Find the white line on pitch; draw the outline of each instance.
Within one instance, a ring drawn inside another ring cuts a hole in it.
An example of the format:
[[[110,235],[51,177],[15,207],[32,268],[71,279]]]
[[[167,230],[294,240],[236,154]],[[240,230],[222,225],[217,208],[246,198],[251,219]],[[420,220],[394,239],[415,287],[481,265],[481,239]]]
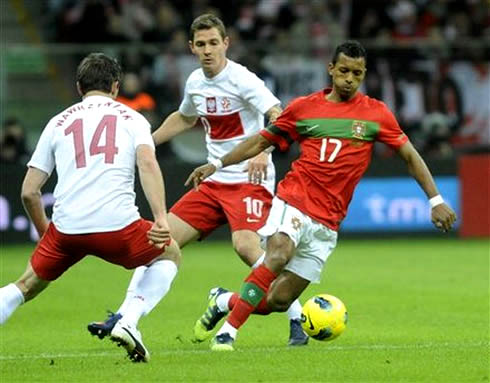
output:
[[[434,343],[422,344],[400,345],[347,345],[343,346],[327,345],[322,350],[315,349],[316,352],[340,351],[365,350],[399,350],[422,349],[427,349],[432,348],[436,349],[455,348],[471,348],[488,347],[490,343],[482,341],[483,342],[463,343]],[[0,355],[0,361],[37,359],[84,358],[111,357],[122,356],[124,353],[113,351],[114,352],[66,353],[53,354],[16,355],[9,356],[7,355]],[[175,354],[198,354],[211,352],[209,349],[188,350],[182,349],[171,349],[171,350],[152,351],[152,356]],[[269,347],[263,348],[250,348],[238,349],[238,351],[245,352],[264,352],[284,350],[285,351],[292,350],[291,348],[281,347]],[[294,350],[300,350],[301,349],[294,348]]]

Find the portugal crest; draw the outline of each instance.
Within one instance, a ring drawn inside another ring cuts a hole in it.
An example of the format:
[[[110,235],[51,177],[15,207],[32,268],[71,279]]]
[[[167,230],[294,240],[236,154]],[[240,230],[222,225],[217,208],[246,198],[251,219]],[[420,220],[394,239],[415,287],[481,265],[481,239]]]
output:
[[[301,221],[298,217],[294,217],[291,219],[291,223],[294,230],[299,231],[302,225]]]
[[[353,138],[356,138],[361,140],[365,138],[366,132],[366,123],[362,121],[354,121],[352,124],[352,134]]]

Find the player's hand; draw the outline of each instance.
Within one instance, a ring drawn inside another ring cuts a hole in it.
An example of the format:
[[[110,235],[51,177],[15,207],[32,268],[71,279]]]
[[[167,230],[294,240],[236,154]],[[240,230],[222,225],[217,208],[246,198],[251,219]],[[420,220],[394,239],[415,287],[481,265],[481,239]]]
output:
[[[185,186],[188,186],[192,182],[194,189],[197,190],[200,183],[205,179],[211,175],[216,172],[216,168],[214,165],[210,164],[205,164],[193,170],[193,171],[189,176],[185,182]]]
[[[147,233],[147,237],[149,241],[149,243],[157,248],[161,249],[166,245],[170,244],[171,239],[169,226],[166,217],[161,217],[163,218],[156,219],[151,228]]]
[[[452,227],[457,218],[455,213],[447,204],[443,203],[432,208],[431,215],[431,220],[435,227],[444,232],[448,232]]]
[[[249,182],[256,185],[260,185],[267,177],[268,157],[270,156],[266,153],[262,152],[250,160],[248,166],[248,170]]]

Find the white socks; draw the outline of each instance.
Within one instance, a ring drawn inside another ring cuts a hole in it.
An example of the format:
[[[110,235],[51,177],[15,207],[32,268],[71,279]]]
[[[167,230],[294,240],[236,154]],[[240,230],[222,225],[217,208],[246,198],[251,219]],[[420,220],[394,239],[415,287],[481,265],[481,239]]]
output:
[[[233,327],[228,321],[226,321],[219,330],[216,334],[216,336],[220,335],[224,333],[227,333],[235,340],[237,336],[237,332],[238,330]]]
[[[144,274],[147,268],[147,266],[138,266],[134,271],[127,290],[125,298],[123,302],[117,312],[123,315],[126,311],[129,303],[134,294],[133,294],[140,281]]]
[[[265,252],[264,252],[251,267],[253,269],[257,268],[258,266],[262,264],[265,258]]]
[[[24,303],[24,297],[20,289],[13,283],[12,283],[0,289],[0,324],[4,324],[18,306]]]
[[[229,309],[229,305],[228,304],[233,294],[232,292],[227,292],[229,293],[224,293],[218,296],[216,300],[216,305],[217,303],[218,308],[221,312],[226,313],[230,311]]]
[[[287,313],[289,320],[300,320],[302,311],[302,307],[298,299],[296,299],[290,306],[287,311]]]
[[[138,322],[141,317],[148,314],[168,292],[172,282],[176,275],[178,270],[176,265],[173,261],[167,260],[160,260],[155,262],[148,267],[137,268],[130,283],[125,300],[118,312],[123,315],[123,321],[136,327]]]

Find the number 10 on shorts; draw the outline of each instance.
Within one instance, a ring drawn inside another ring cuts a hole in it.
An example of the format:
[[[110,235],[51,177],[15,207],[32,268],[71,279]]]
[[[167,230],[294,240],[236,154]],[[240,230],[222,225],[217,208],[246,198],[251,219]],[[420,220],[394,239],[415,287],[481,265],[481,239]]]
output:
[[[253,199],[250,196],[245,198],[242,201],[245,203],[247,216],[248,215],[253,215],[257,217],[262,217],[262,210],[264,203],[263,201],[257,199]]]

